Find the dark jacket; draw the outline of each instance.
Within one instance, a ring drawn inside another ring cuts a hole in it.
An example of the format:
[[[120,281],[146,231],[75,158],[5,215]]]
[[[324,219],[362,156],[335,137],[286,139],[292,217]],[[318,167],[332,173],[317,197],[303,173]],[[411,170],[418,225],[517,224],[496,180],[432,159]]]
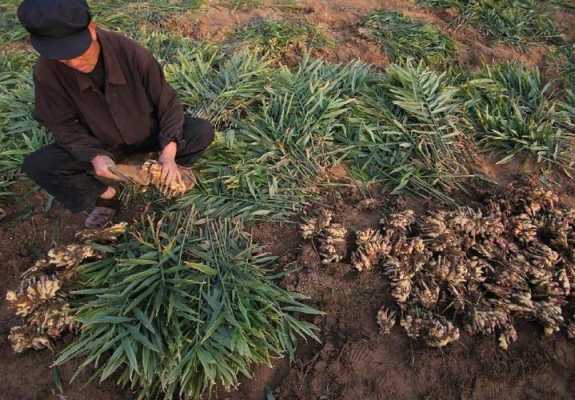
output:
[[[56,142],[81,161],[89,161],[100,153],[113,157],[112,150],[122,146],[142,143],[152,135],[157,135],[161,149],[171,141],[181,144],[184,119],[183,110],[174,90],[166,81],[161,67],[148,50],[123,35],[97,28],[98,38],[103,52],[106,81],[104,95],[97,89],[90,77],[55,60],[50,60],[40,57],[34,69],[35,95],[34,117],[52,133]]]

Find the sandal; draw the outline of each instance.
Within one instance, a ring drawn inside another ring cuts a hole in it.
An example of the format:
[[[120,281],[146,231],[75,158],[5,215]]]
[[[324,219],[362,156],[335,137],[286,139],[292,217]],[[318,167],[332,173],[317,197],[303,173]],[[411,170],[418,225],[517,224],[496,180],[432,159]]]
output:
[[[91,229],[100,229],[107,225],[113,218],[119,210],[121,202],[117,198],[109,199],[103,199],[99,198],[96,203],[96,205],[87,217],[84,224],[86,228]]]

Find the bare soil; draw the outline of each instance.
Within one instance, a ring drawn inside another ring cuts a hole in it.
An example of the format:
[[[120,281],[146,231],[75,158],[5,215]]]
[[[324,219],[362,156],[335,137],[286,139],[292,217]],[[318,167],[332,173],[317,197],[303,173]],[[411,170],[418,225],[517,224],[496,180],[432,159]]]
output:
[[[461,340],[443,349],[432,349],[419,342],[410,340],[396,326],[390,335],[381,335],[376,322],[377,311],[386,301],[386,278],[378,271],[358,273],[344,259],[342,263],[322,265],[318,252],[313,243],[301,240],[296,226],[263,224],[253,228],[254,238],[285,262],[295,261],[302,269],[288,276],[282,284],[289,289],[301,292],[310,296],[314,305],[324,311],[327,315],[315,318],[314,322],[321,327],[322,344],[312,343],[302,344],[295,363],[290,366],[283,360],[272,369],[266,368],[259,371],[255,381],[245,382],[240,392],[222,397],[229,400],[242,399],[264,399],[266,387],[278,399],[300,400],[317,399],[327,400],[440,399],[575,399],[575,347],[564,336],[543,339],[541,328],[527,322],[518,326],[519,339],[507,353],[499,349],[495,338],[463,336]],[[353,206],[364,197],[352,189],[344,192],[338,191],[325,202],[332,205],[337,221],[352,231],[376,227],[381,216],[379,211],[359,210]],[[393,208],[405,206],[421,211],[434,207],[432,202],[410,199],[398,199],[379,194]],[[508,171],[497,175],[501,179],[513,173]],[[287,238],[278,243],[277,237]],[[262,378],[267,378],[267,386]]]
[[[262,366],[255,371],[253,380],[245,380],[236,392],[219,394],[217,400],[263,400],[270,390],[278,400],[296,400],[467,399],[575,399],[575,346],[563,337],[542,340],[539,328],[529,323],[519,327],[519,340],[508,353],[500,351],[492,338],[465,338],[442,350],[431,349],[408,339],[397,326],[388,337],[380,335],[375,320],[376,312],[384,302],[385,278],[377,272],[357,273],[346,263],[323,266],[312,243],[303,243],[294,224],[263,224],[253,228],[253,237],[284,264],[295,260],[301,268],[282,282],[287,288],[309,294],[314,304],[327,314],[314,320],[321,329],[322,343],[302,343],[295,361],[279,360],[272,367]],[[531,65],[543,66],[546,61],[547,49],[535,46],[523,52],[502,45],[492,46],[473,28],[452,26],[457,15],[452,11],[437,12],[417,7],[414,1],[386,0],[300,0],[301,7],[294,10],[267,7],[244,11],[213,5],[204,10],[182,14],[167,22],[167,28],[178,30],[195,39],[225,42],[234,29],[261,18],[286,18],[303,19],[320,28],[335,42],[334,47],[315,51],[315,55],[332,62],[344,62],[359,59],[383,69],[390,61],[380,46],[361,37],[357,30],[361,17],[376,9],[398,10],[416,19],[433,23],[457,42],[459,61],[473,69],[485,62],[490,63],[515,60]],[[56,204],[47,213],[44,209],[46,199],[42,194],[22,192],[17,203],[5,208],[9,215],[0,222],[0,252],[3,270],[0,282],[0,296],[4,299],[6,290],[17,286],[20,274],[53,245],[71,241],[75,232],[82,227],[83,215],[72,215]],[[131,398],[129,393],[121,391],[110,382],[104,384],[86,383],[90,374],[86,373],[70,386],[67,381],[74,371],[74,364],[60,369],[64,398],[58,389],[49,366],[55,355],[47,351],[13,354],[7,340],[8,329],[17,323],[3,301],[0,307],[0,400],[123,400]],[[352,230],[376,226],[380,213],[355,209],[352,205],[362,198],[358,190],[337,191],[329,200],[343,224]],[[494,160],[487,160],[479,168],[497,183],[507,184],[519,175],[536,172],[529,163],[519,161],[503,166],[495,165]],[[558,175],[556,181],[564,203],[575,208],[575,184]],[[572,14],[559,14],[558,19],[567,36],[574,36]],[[406,205],[421,210],[432,207],[434,203],[405,198]],[[349,185],[344,171],[334,171],[334,177]],[[384,197],[384,201],[397,202],[390,197]],[[385,196],[376,188],[373,194]]]
[[[252,380],[245,380],[235,392],[218,394],[216,400],[264,400],[266,393],[273,393],[277,400],[431,399],[575,399],[575,346],[562,336],[543,340],[541,328],[527,323],[519,326],[519,341],[507,352],[500,351],[494,338],[467,337],[443,349],[430,349],[421,343],[408,339],[397,326],[390,335],[382,336],[376,323],[377,310],[388,300],[385,296],[387,281],[378,271],[358,273],[346,261],[323,266],[313,242],[302,241],[296,224],[264,224],[251,227],[252,236],[267,251],[279,257],[281,266],[295,262],[301,269],[285,278],[281,285],[311,296],[312,303],[327,314],[313,320],[321,329],[321,343],[302,343],[295,361],[277,360],[273,366],[257,367]],[[19,274],[52,245],[71,241],[75,232],[82,227],[83,215],[73,215],[57,206],[47,212],[42,211],[43,195],[35,193],[28,200],[28,205],[14,208],[0,227],[0,240],[5,269],[1,295],[17,285]],[[62,399],[49,367],[54,355],[48,351],[30,351],[19,355],[13,354],[6,339],[8,327],[17,323],[4,305],[0,309],[2,335],[0,372],[4,378],[1,385],[3,400]],[[327,194],[322,204],[330,204],[338,221],[353,231],[377,226],[381,211],[356,209],[355,205],[365,196],[366,191],[350,185],[343,167],[330,172],[330,179],[349,186]],[[86,383],[90,375],[89,370],[70,386],[66,381],[74,373],[75,365],[71,364],[59,369],[64,398],[68,400],[82,399],[111,400],[130,399],[130,393],[117,389],[111,381],[104,384]],[[421,212],[434,206],[433,202],[415,199],[401,199],[386,195],[382,188],[373,188],[366,193],[384,200],[389,207],[409,206]],[[511,180],[513,171],[497,172],[494,178]],[[33,207],[31,216],[22,220],[17,215]],[[570,198],[566,190],[562,197]]]
[[[4,299],[7,290],[17,288],[20,274],[30,267],[36,259],[44,255],[52,246],[72,241],[76,232],[83,227],[84,214],[71,214],[57,205],[46,212],[46,198],[42,193],[26,191],[24,187],[19,187],[18,204],[6,210],[8,215],[0,222],[0,254],[2,261],[2,277],[0,284],[1,303],[0,308],[0,375],[2,379],[0,385],[0,399],[5,400],[32,400],[63,399],[56,396],[60,393],[53,377],[53,371],[49,368],[54,356],[50,351],[37,352],[33,351],[21,354],[14,354],[7,339],[10,328],[18,324],[18,319],[14,318]],[[90,375],[86,374],[73,385],[65,385],[66,400],[109,400],[126,398],[110,381],[103,386],[91,385],[84,386]],[[74,365],[67,365],[59,371],[63,380],[71,377],[75,370]],[[61,343],[57,351],[62,349],[66,343]]]
[[[565,337],[543,340],[541,329],[535,325],[525,324],[519,327],[519,341],[507,352],[500,351],[494,338],[464,337],[461,341],[440,350],[427,348],[422,344],[408,339],[397,326],[389,336],[382,336],[376,323],[377,310],[388,300],[384,295],[387,282],[383,275],[377,272],[358,273],[346,263],[322,265],[317,251],[311,243],[305,241],[297,249],[297,261],[304,269],[286,279],[285,286],[311,296],[318,307],[328,314],[315,320],[322,330],[322,344],[303,347],[295,366],[288,371],[275,393],[279,399],[378,399],[572,399],[575,395],[575,348]],[[379,212],[358,210],[348,204],[355,204],[361,198],[351,195],[333,205],[340,222],[353,231],[376,225],[380,217]],[[434,207],[423,202],[421,208]]]
[[[320,29],[334,45],[320,49],[313,49],[312,55],[330,62],[346,63],[357,59],[383,69],[390,62],[381,46],[363,37],[358,33],[358,27],[363,17],[374,10],[398,11],[416,20],[431,23],[455,41],[458,51],[458,60],[462,65],[473,69],[478,68],[485,63],[489,64],[510,61],[515,61],[534,66],[545,66],[547,50],[544,46],[532,46],[522,52],[507,45],[489,43],[479,32],[470,27],[456,24],[457,13],[452,10],[442,11],[423,8],[408,0],[299,0],[297,8],[278,7],[276,2],[268,0],[260,8],[244,10],[236,10],[216,4],[204,9],[181,14],[166,22],[165,27],[195,39],[221,43],[230,41],[234,31],[247,24],[264,19],[284,19],[305,21]],[[570,14],[560,14],[557,18],[564,27],[571,21]],[[290,65],[294,54],[287,54],[285,63]],[[297,48],[293,51],[298,54]]]

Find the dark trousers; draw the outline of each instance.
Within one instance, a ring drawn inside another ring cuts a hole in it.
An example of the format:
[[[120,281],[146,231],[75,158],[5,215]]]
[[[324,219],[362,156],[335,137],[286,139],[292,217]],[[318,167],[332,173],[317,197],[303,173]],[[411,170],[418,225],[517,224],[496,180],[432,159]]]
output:
[[[23,162],[22,170],[35,182],[71,211],[76,212],[82,211],[94,206],[97,199],[106,189],[107,185],[95,177],[91,163],[78,161],[67,151],[56,144],[50,144],[28,155]],[[209,145],[214,137],[214,129],[207,120],[186,117],[183,131],[184,145],[178,145],[176,158],[176,162],[181,165],[191,165]],[[159,145],[156,138],[151,138],[144,143],[134,146],[125,146],[121,148],[111,150],[118,162],[130,155],[141,152],[159,150]]]

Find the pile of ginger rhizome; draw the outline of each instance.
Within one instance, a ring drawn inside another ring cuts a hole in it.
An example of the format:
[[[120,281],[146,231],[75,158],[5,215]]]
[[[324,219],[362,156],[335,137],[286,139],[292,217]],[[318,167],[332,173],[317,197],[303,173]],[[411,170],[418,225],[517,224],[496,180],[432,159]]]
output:
[[[417,339],[432,347],[442,347],[458,340],[462,331],[470,335],[495,335],[501,348],[507,350],[517,338],[516,323],[521,320],[536,322],[542,329],[542,334],[549,336],[564,330],[571,339],[575,336],[575,210],[562,207],[556,194],[536,184],[519,184],[511,187],[505,196],[492,196],[478,208],[457,207],[447,210],[431,210],[420,214],[405,208],[397,212],[385,211],[381,202],[368,197],[356,206],[382,212],[378,228],[352,232],[336,221],[341,219],[330,209],[319,209],[300,226],[304,240],[313,240],[323,264],[342,263],[363,273],[382,273],[386,282],[386,293],[382,293],[381,306],[376,318],[383,334],[388,334],[397,323],[410,338]]]
[[[23,321],[20,325],[12,327],[8,338],[14,351],[19,353],[29,349],[39,350],[46,348],[54,349],[54,341],[61,339],[66,333],[74,333],[79,327],[74,317],[74,313],[69,303],[70,291],[77,276],[76,267],[84,262],[101,258],[101,246],[113,243],[126,232],[127,223],[120,223],[101,230],[87,230],[78,232],[75,243],[55,247],[49,251],[47,257],[39,260],[31,267],[22,274],[20,284],[17,290],[9,290],[6,294],[6,299],[13,311]]]
[[[570,338],[575,337],[575,210],[562,207],[556,194],[532,183],[512,186],[505,196],[493,196],[479,207],[430,210],[419,214],[410,209],[391,211],[378,200],[369,198],[358,203],[355,207],[381,213],[378,227],[353,232],[338,222],[339,216],[329,209],[315,209],[300,227],[303,239],[314,241],[324,265],[336,263],[343,268],[355,269],[363,274],[383,274],[387,283],[376,318],[383,334],[388,334],[397,323],[410,338],[418,339],[433,347],[442,347],[459,339],[462,331],[471,335],[495,335],[501,348],[506,350],[517,339],[516,322],[522,320],[535,322],[541,326],[543,335],[550,336],[564,330]],[[68,332],[74,332],[77,327],[68,303],[68,289],[75,276],[75,268],[83,262],[100,258],[99,246],[115,242],[126,230],[126,224],[118,224],[102,231],[80,232],[77,237],[78,243],[57,247],[23,274],[19,290],[7,292],[6,299],[24,323],[11,329],[9,339],[15,351],[20,352],[29,348],[52,348],[52,342]]]

